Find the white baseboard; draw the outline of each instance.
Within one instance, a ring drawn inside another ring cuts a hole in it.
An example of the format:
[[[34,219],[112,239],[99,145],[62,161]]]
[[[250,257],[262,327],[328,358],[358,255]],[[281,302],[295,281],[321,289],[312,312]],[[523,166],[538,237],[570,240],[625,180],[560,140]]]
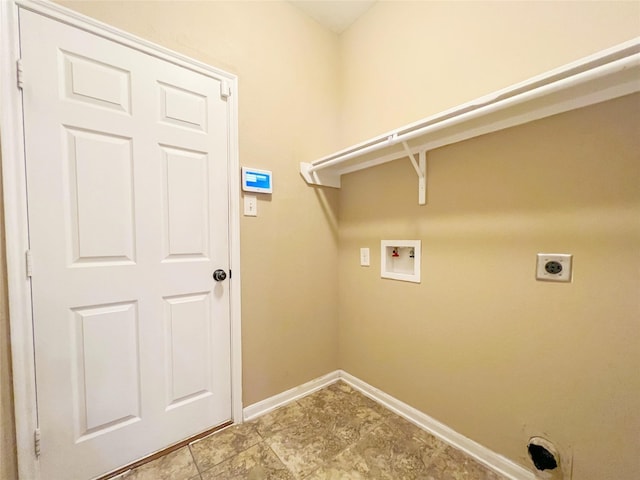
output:
[[[420,411],[355,377],[344,371],[340,371],[339,378],[365,395],[424,430],[428,432],[454,447],[464,452],[492,470],[513,480],[535,480],[535,474],[457,432]]]
[[[243,415],[244,421],[249,421],[268,413],[280,407],[304,397],[339,380],[340,371],[337,370],[330,373],[312,380],[308,382],[248,406],[243,409]]]
[[[308,395],[337,381],[342,380],[365,395],[424,430],[465,453],[492,470],[512,480],[536,480],[534,473],[457,432],[420,411],[342,370],[338,370],[244,408],[244,420],[249,421],[296,400]]]

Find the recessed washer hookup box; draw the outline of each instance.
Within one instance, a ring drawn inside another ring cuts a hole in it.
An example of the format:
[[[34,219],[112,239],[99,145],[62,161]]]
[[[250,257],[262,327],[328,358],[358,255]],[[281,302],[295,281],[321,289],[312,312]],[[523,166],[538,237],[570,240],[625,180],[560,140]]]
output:
[[[247,192],[266,193],[272,193],[273,188],[272,181],[272,172],[270,171],[246,167],[242,167],[242,189]]]

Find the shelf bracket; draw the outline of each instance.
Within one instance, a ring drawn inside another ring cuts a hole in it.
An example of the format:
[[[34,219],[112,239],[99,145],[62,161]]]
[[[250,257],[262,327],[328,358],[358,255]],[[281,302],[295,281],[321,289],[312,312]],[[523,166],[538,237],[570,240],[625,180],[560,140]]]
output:
[[[403,140],[402,144],[418,176],[418,201],[419,205],[426,205],[426,150],[420,150],[418,153],[418,158],[417,162],[415,156],[412,152],[407,143]]]

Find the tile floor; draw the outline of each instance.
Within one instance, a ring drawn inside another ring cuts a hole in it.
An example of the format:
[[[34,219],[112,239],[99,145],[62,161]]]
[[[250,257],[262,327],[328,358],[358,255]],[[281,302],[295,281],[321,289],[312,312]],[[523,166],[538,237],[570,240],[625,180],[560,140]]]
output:
[[[224,429],[134,470],[125,476],[126,480],[376,480],[504,480],[504,478],[386,409],[341,381],[250,422]]]

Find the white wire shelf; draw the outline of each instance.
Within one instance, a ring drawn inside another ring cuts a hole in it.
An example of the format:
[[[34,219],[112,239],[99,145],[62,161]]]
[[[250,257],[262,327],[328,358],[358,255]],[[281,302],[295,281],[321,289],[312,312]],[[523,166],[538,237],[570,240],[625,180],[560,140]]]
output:
[[[308,184],[340,188],[342,175],[378,165],[405,157],[410,159],[418,176],[419,205],[425,204],[426,194],[426,153],[431,150],[478,136],[612,99],[640,91],[640,37],[631,40],[472,101],[378,136],[309,163],[300,163],[300,173]]]

